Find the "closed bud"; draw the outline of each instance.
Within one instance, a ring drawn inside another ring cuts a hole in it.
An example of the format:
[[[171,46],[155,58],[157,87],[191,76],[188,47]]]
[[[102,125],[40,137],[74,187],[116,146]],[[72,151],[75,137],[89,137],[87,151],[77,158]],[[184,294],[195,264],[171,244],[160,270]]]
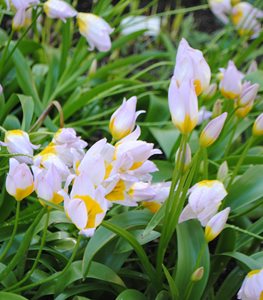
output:
[[[197,124],[198,120],[198,102],[193,82],[189,80],[185,80],[179,85],[175,77],[173,77],[170,84],[169,89],[168,97],[169,105],[170,112],[172,117],[172,121],[176,127],[180,130],[180,132],[184,134],[189,133],[194,129]]]
[[[208,100],[212,98],[215,94],[217,89],[217,84],[215,83],[213,83],[209,85],[208,88],[207,88],[203,91],[202,95],[204,99],[204,100]]]
[[[182,171],[185,172],[187,171],[191,163],[191,149],[189,145],[190,144],[186,144],[186,146],[185,151],[183,156],[183,151],[179,148],[176,153],[176,164],[177,168],[181,168]]]
[[[12,158],[9,161],[9,172],[6,179],[6,189],[9,194],[14,197],[17,201],[21,201],[32,193],[34,189],[33,178],[32,174],[28,166],[24,163],[19,163],[16,159]]]
[[[191,276],[191,281],[195,282],[199,281],[203,278],[204,272],[204,268],[203,266],[198,268],[193,272],[193,274]]]
[[[239,98],[238,99],[238,105],[240,106],[244,106],[248,105],[251,101],[254,101],[256,97],[260,86],[257,83],[253,84],[249,83],[251,82],[245,82],[242,87],[242,92]]]
[[[199,141],[201,146],[206,148],[210,146],[216,141],[220,134],[224,125],[225,121],[227,117],[227,113],[225,111],[225,113],[210,121],[207,125],[203,130],[200,136],[200,137]]]
[[[253,127],[252,132],[254,136],[259,136],[263,135],[263,113],[261,113],[257,118],[254,123]]]
[[[228,206],[227,208],[221,211],[212,217],[207,224],[205,228],[205,238],[207,242],[209,242],[215,239],[221,232],[224,228],[227,221],[230,210],[230,209]]]
[[[205,59],[202,52],[200,50],[192,48],[185,39],[181,39],[176,56],[176,63],[174,71],[174,77],[180,86],[185,80],[193,80],[196,96],[200,95],[209,85],[211,77],[211,72],[210,68]]]
[[[222,101],[221,99],[217,99],[215,103],[214,104],[212,114],[213,118],[214,118],[222,114]]]
[[[252,109],[254,104],[254,99],[251,100],[253,101],[248,102],[248,104],[244,106],[241,107],[237,107],[236,103],[235,105],[235,109],[236,107],[235,114],[238,118],[245,118]]]
[[[217,173],[217,178],[218,180],[223,182],[227,177],[228,173],[228,166],[227,161],[224,161],[220,166]]]
[[[132,97],[128,100],[124,99],[124,100],[121,106],[115,111],[111,117],[109,127],[110,131],[112,135],[115,140],[119,140],[123,138],[132,132],[135,126],[136,119],[138,115],[145,111],[140,111],[136,112],[137,97]]]
[[[226,69],[219,69],[222,73],[222,79],[221,79],[219,87],[222,94],[225,98],[230,99],[236,99],[241,93],[242,89],[242,85],[241,81],[244,76],[236,67],[233,61],[229,61]]]
[[[70,6],[67,2],[60,0],[49,0],[45,2],[43,7],[44,9],[44,11],[49,18],[56,19],[60,19],[64,22],[66,22],[66,19],[69,18],[75,17],[77,15],[77,11]]]

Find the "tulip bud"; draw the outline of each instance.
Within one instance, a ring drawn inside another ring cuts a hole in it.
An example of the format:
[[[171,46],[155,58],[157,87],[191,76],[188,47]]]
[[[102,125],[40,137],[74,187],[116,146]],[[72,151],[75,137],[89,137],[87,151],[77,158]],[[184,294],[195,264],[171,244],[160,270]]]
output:
[[[204,267],[200,267],[196,269],[191,276],[191,281],[192,281],[196,282],[201,280],[203,278],[204,272]]]
[[[204,100],[208,100],[212,98],[215,94],[217,89],[217,84],[215,83],[213,83],[209,85],[208,88],[205,89],[202,94]]]
[[[239,98],[238,97],[238,102],[237,102],[239,106],[244,106],[248,105],[249,102],[254,101],[256,97],[260,86],[257,83],[253,84],[249,83],[251,82],[245,82],[242,87],[242,92]]]
[[[222,101],[221,99],[217,99],[215,103],[214,104],[212,114],[213,118],[217,117],[222,114]]]
[[[172,116],[172,120],[174,124],[183,134],[190,133],[194,129],[197,124],[198,120],[198,102],[194,87],[193,82],[185,80],[179,85],[175,77],[173,77],[170,84],[168,96],[170,112]]]
[[[14,197],[17,201],[21,201],[32,193],[34,189],[33,178],[32,174],[28,166],[24,163],[20,164],[16,159],[12,158],[9,161],[10,169],[9,167],[9,172],[6,179],[6,189],[9,194]]]
[[[263,113],[261,113],[257,118],[254,123],[252,131],[252,134],[255,136],[259,136],[263,135]]]
[[[228,174],[228,166],[227,161],[224,161],[220,166],[217,173],[217,179],[220,181],[224,181],[226,178]]]
[[[137,97],[132,97],[128,100],[124,99],[124,100],[121,106],[115,111],[111,117],[109,127],[110,131],[112,135],[115,140],[119,140],[123,138],[132,132],[135,126],[136,118],[137,118],[139,114],[143,113],[145,111],[140,111],[136,112]]]
[[[10,130],[5,133],[5,137],[4,142],[0,142],[1,145],[6,146],[9,153],[12,154],[23,154],[29,156],[33,156],[33,149],[37,149],[40,147],[35,145],[34,145],[30,142],[29,135],[25,132],[21,130]],[[32,163],[32,159],[30,157],[22,156],[17,156],[16,158],[19,162]]]
[[[181,85],[183,81],[188,80],[193,80],[196,96],[200,95],[209,85],[211,76],[211,71],[209,66],[203,56],[202,51],[192,48],[185,39],[182,39],[179,45],[176,58],[176,63],[174,71],[174,77],[178,84]]]
[[[221,211],[212,217],[207,224],[205,228],[205,238],[207,242],[209,242],[215,239],[221,232],[224,228],[225,225],[227,221],[230,210],[230,209],[228,206],[227,208]]]
[[[113,32],[114,28],[113,30],[106,21],[99,17],[93,14],[87,13],[78,13],[77,16],[77,23],[79,28],[80,34],[84,36],[87,40],[90,46],[90,50],[94,50],[95,46],[99,51],[106,52],[104,51],[109,51],[111,48],[111,42],[110,37],[109,35]]]
[[[229,61],[228,65],[226,69],[220,69],[222,73],[222,79],[219,86],[222,95],[228,99],[234,99],[238,97],[241,93],[242,89],[242,85],[241,81],[244,76],[236,67],[233,61]]]
[[[225,111],[225,113],[210,121],[207,125],[203,130],[200,136],[199,142],[200,142],[201,147],[208,147],[214,143],[217,139],[222,130],[223,127],[226,119],[227,118],[227,114]]]
[[[235,115],[240,118],[242,118],[246,117],[248,113],[252,110],[254,104],[254,100],[252,98],[252,101],[248,102],[248,104],[244,106],[240,107],[238,107],[235,111]],[[236,108],[236,103],[235,106]]]
[[[70,6],[67,2],[60,0],[49,0],[45,2],[43,7],[44,11],[49,18],[54,19],[60,19],[64,22],[66,22],[66,18],[71,18],[76,16],[77,15],[77,11]]]
[[[191,163],[191,149],[189,145],[190,144],[186,144],[186,146],[184,155],[183,157],[182,149],[179,148],[176,153],[176,164],[177,168],[182,168],[181,170],[184,172],[186,172]]]

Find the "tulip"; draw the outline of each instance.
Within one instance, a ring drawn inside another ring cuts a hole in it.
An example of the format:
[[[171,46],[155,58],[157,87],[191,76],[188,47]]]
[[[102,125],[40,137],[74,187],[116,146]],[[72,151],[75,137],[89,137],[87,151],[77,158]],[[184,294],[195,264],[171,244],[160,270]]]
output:
[[[209,122],[203,130],[200,136],[199,142],[200,142],[201,147],[206,147],[204,148],[211,146],[218,138],[221,132],[224,125],[225,121],[227,117],[227,113],[226,112],[222,114]]]
[[[203,90],[206,90],[209,86],[211,75],[210,67],[205,60],[201,51],[196,49],[191,48],[186,40],[182,39],[179,45],[176,58],[176,63],[174,71],[174,76],[173,76],[175,80],[180,87],[183,81],[188,80],[193,80],[194,82],[195,91],[197,96],[201,94]]]
[[[212,112],[207,110],[205,106],[202,106],[198,112],[198,120],[197,125],[199,125],[203,123],[203,122],[207,120],[212,116]]]
[[[196,94],[194,88],[193,82],[186,80],[179,85],[178,84],[175,77],[173,77],[170,84],[168,96],[170,112],[172,116],[172,120],[175,126],[179,129],[182,134],[186,134],[191,132],[197,124],[198,120],[198,102]]]
[[[196,218],[200,221],[202,226],[206,226],[208,222],[217,212],[221,202],[227,194],[223,184],[217,180],[206,180],[199,182],[192,187],[189,191],[189,196],[188,203],[183,210],[181,214],[179,220],[179,224],[187,220]]]
[[[79,165],[77,169],[77,174],[85,173],[86,172],[89,179],[94,185],[100,185],[105,177],[106,173],[105,163],[105,159],[103,154],[103,150],[107,147],[107,143],[106,139],[101,139],[92,146],[86,153]],[[86,171],[92,170],[92,172],[88,172]]]
[[[242,118],[246,117],[248,113],[252,110],[254,103],[254,99],[252,99],[252,100],[245,105],[246,106],[242,106],[240,107],[236,105],[238,104],[235,104],[235,109],[236,107],[235,114],[236,116],[240,118]]]
[[[135,32],[142,30],[146,30],[143,34],[145,36],[152,36],[154,37],[159,35],[160,31],[161,20],[160,17],[138,16],[129,16],[122,19],[121,24],[122,29],[121,32],[124,35],[128,35]]]
[[[38,168],[34,166],[32,167],[34,175],[34,185],[37,196],[41,199],[58,204],[63,201],[63,197],[59,194],[57,193],[61,190],[62,186],[62,180],[61,176],[58,171],[54,165],[51,165],[48,169],[44,169]]]
[[[77,23],[79,28],[80,34],[84,36],[87,40],[90,46],[90,50],[94,50],[95,46],[99,51],[106,52],[104,51],[109,51],[111,48],[111,42],[110,37],[109,35],[113,32],[114,28],[113,30],[106,21],[99,17],[93,14],[87,13],[78,13],[77,16]]]
[[[210,8],[214,15],[218,18],[225,24],[229,23],[228,16],[231,12],[232,7],[231,2],[231,0],[208,0]]]
[[[64,206],[66,214],[76,226],[80,230],[80,234],[89,237],[93,235],[96,229],[102,222],[106,214],[108,207],[107,201],[104,196],[104,190],[101,186],[95,187],[90,181],[88,176],[84,172],[76,177],[73,184],[70,196],[63,190],[58,193],[63,196],[64,200]]]
[[[222,73],[222,78],[219,87],[221,92],[223,96],[229,99],[234,99],[238,97],[241,94],[242,90],[242,85],[241,81],[244,76],[240,71],[238,71],[233,61],[229,61],[228,65],[226,69],[219,69]]]
[[[215,94],[217,90],[217,84],[215,83],[210,84],[203,92],[202,95],[205,100],[208,100],[212,98]]]
[[[176,164],[177,168],[182,167],[182,171],[185,172],[186,172],[189,167],[191,163],[191,149],[189,145],[190,144],[186,144],[186,146],[184,156],[183,155],[182,150],[179,148],[176,153]]]
[[[145,111],[140,111],[136,112],[136,107],[137,99],[136,97],[132,97],[128,100],[124,99],[124,100],[121,106],[115,111],[111,117],[109,127],[110,131],[112,135],[115,140],[119,140],[123,138],[132,132],[135,126],[136,118],[137,118],[139,114],[143,113]]]
[[[240,35],[248,35],[252,37],[253,38],[257,37],[261,30],[259,21],[257,19],[263,17],[263,11],[256,8],[248,2],[240,2],[233,7],[232,12],[232,19],[233,23],[236,27]]]
[[[16,159],[12,158],[9,161],[9,172],[6,179],[6,189],[9,194],[14,197],[17,201],[21,201],[32,193],[34,189],[33,178],[32,174],[28,166],[24,163],[19,163]]]
[[[13,30],[18,30],[22,28],[26,25],[28,16],[28,13],[30,6],[39,4],[39,0],[22,0],[24,1],[18,0],[11,0],[12,5],[15,7],[16,11],[16,13],[14,17],[12,22],[12,26]],[[9,7],[9,2],[8,4],[8,9]]]
[[[245,278],[239,291],[238,292],[237,298],[243,300],[261,300],[263,297],[263,269],[257,269],[249,272]]]
[[[249,83],[251,82],[245,82],[242,87],[242,92],[239,98],[238,97],[238,102],[237,102],[239,106],[244,106],[248,105],[249,102],[254,101],[256,97],[260,86],[257,83],[253,84]]]
[[[49,0],[45,2],[43,7],[44,11],[49,18],[54,19],[60,19],[64,22],[66,22],[66,19],[69,18],[75,17],[77,15],[77,11],[70,6],[67,2],[60,0]]]
[[[263,135],[263,113],[261,113],[257,118],[254,123],[253,127],[252,132],[254,136],[259,136]]]
[[[82,137],[78,137],[75,130],[72,128],[62,128],[58,130],[54,136],[52,142],[57,145],[64,145],[68,147],[80,148],[82,149],[86,147],[87,145],[87,143],[80,138]]]
[[[145,208],[149,209],[152,213],[156,213],[161,207],[162,205],[167,199],[169,195],[171,184],[171,182],[163,182],[161,183],[152,184],[151,186],[151,188],[155,193],[155,194],[152,198],[142,202],[142,204]]]
[[[42,150],[39,154],[34,157],[33,162],[36,167],[48,169],[53,165],[59,173],[62,178],[62,180],[66,180],[70,173],[69,169],[62,159],[59,156],[59,152],[65,154],[64,159],[66,159],[65,157],[67,153],[66,148],[62,146],[62,148],[53,144],[54,143],[50,143],[47,147]]]
[[[207,242],[209,242],[215,239],[221,232],[224,228],[225,225],[227,221],[230,210],[230,209],[228,206],[227,208],[221,211],[212,217],[207,224],[205,228],[205,238]]]
[[[5,136],[4,142],[0,142],[1,145],[6,146],[9,153],[12,154],[24,154],[25,156],[16,156],[16,158],[19,162],[32,163],[32,159],[26,156],[34,156],[33,155],[33,150],[39,148],[39,146],[34,145],[30,142],[29,135],[25,132],[21,130],[9,130],[11,131],[6,131]]]

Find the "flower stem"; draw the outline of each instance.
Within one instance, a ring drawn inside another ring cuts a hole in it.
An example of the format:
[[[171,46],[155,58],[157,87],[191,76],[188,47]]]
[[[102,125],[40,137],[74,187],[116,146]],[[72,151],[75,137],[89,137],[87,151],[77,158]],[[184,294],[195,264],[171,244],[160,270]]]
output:
[[[15,237],[18,225],[18,223],[20,212],[20,201],[17,201],[16,212],[14,227],[10,238],[7,244],[0,257],[0,261],[2,261],[8,252],[13,242],[14,238]]]
[[[254,138],[252,135],[251,137],[247,142],[247,144],[243,151],[243,152],[240,157],[233,172],[227,187],[228,190],[229,188],[233,182],[238,173],[239,170],[246,156],[249,149],[253,143],[254,142]]]
[[[35,260],[32,267],[28,273],[23,277],[23,279],[16,283],[12,286],[11,286],[4,290],[6,291],[11,290],[19,286],[27,280],[32,274],[37,266],[38,263],[43,250],[43,249],[46,239],[48,225],[50,213],[49,214],[49,210],[47,210],[47,212],[46,221],[44,226],[43,233],[40,246]]]
[[[44,279],[34,283],[24,286],[13,291],[15,293],[30,289],[49,282],[54,280],[58,278],[66,272],[71,265],[77,253],[78,248],[80,243],[81,237],[79,234],[74,250],[73,248],[73,250],[72,254],[65,267],[62,271],[55,273],[47,278]]]

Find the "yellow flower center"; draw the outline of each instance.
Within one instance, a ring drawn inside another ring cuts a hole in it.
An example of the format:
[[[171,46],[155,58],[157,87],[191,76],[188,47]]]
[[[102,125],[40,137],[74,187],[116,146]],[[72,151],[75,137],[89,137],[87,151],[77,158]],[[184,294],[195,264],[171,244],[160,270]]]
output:
[[[247,276],[248,277],[250,278],[257,274],[262,270],[260,269],[255,269],[257,270],[253,270],[248,273]]]
[[[88,214],[88,220],[85,229],[92,228],[94,228],[96,225],[96,216],[101,213],[103,213],[103,210],[100,205],[97,201],[93,199],[89,196],[76,195],[75,198],[81,199],[85,204]]]
[[[16,194],[14,196],[17,201],[21,201],[22,200],[28,196],[32,193],[34,189],[34,185],[33,184],[29,186],[24,189],[18,188],[16,190]]]
[[[121,201],[125,199],[125,191],[126,187],[124,181],[120,180],[119,181],[115,187],[109,194],[105,196],[106,199],[110,201]]]
[[[195,81],[194,79],[194,84],[196,95],[199,96],[200,95],[202,91],[202,88],[201,81],[197,79]]]
[[[152,213],[155,213],[160,209],[161,205],[160,203],[153,201],[143,201],[142,204],[145,208],[149,209]]]

